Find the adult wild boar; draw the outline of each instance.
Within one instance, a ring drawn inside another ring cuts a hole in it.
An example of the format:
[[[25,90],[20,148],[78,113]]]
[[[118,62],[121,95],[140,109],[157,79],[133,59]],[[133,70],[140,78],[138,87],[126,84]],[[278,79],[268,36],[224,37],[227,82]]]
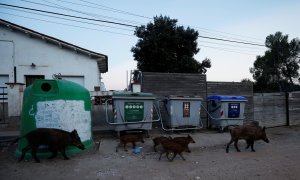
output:
[[[237,151],[240,152],[240,151],[237,144],[239,139],[243,139],[246,140],[247,144],[247,148],[251,147],[252,152],[256,152],[255,151],[253,147],[254,145],[254,141],[258,140],[262,140],[268,143],[269,143],[269,141],[266,135],[265,129],[266,129],[265,127],[253,126],[239,126],[241,127],[236,127],[230,130],[231,138],[230,142],[227,145],[226,149],[226,153],[228,153],[230,144],[234,142],[234,145]]]
[[[38,149],[40,145],[48,146],[49,150],[52,152],[52,156],[48,158],[51,159],[57,156],[57,152],[60,151],[64,158],[64,159],[68,160],[69,159],[66,154],[65,150],[67,146],[75,146],[79,148],[80,149],[84,150],[85,148],[81,141],[80,137],[75,129],[71,132],[64,131],[64,130],[49,128],[38,128],[34,130],[23,136],[16,139],[13,143],[17,142],[19,139],[26,138],[28,145],[22,149],[22,154],[20,158],[19,157],[19,161],[23,160],[27,151],[31,149],[31,153],[36,162],[39,163],[40,161],[36,154]]]

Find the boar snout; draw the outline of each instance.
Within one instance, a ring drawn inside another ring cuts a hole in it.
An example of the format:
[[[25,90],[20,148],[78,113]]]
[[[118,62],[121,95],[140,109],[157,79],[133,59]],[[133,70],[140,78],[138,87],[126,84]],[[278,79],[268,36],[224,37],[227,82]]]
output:
[[[76,144],[75,146],[82,150],[86,149],[84,148],[86,147],[82,144]]]

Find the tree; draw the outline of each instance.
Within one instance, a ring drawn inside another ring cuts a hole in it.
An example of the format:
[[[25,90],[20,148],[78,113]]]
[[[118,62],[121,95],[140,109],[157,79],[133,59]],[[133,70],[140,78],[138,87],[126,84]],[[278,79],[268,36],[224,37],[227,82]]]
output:
[[[188,27],[186,29],[182,26],[176,26],[177,20],[164,16],[156,17],[154,19],[154,23],[151,22],[147,24],[147,26],[142,25],[142,26],[136,28],[135,35],[139,38],[137,44],[131,50],[133,53],[134,58],[137,62],[137,67],[140,71],[155,72],[185,73],[206,73],[207,69],[211,67],[211,61],[207,58],[201,63],[194,59],[193,56],[199,52],[199,48],[197,48],[197,44],[198,32]]]
[[[288,39],[288,35],[284,35],[280,32],[276,32],[274,35],[270,35],[266,37],[265,45],[268,49],[263,56],[257,56],[257,57],[254,63],[254,67],[249,69],[253,76],[254,80],[256,80],[255,86],[261,89],[270,89],[274,90],[277,89],[276,86],[279,87],[279,91],[283,91],[283,90],[287,91],[289,86],[293,89],[294,85],[294,79],[299,77],[299,58],[298,54],[300,53],[300,44],[299,39],[292,39],[289,43]]]

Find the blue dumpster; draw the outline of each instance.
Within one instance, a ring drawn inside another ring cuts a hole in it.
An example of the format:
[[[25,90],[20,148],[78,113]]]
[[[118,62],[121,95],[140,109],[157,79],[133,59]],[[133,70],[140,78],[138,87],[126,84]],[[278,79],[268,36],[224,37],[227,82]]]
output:
[[[243,125],[243,121],[245,118],[244,113],[245,109],[245,105],[247,101],[246,97],[240,96],[236,96],[216,95],[212,95],[214,96],[209,96],[207,97],[208,105],[208,109],[210,122],[210,126],[213,126],[219,128],[220,132],[223,132],[224,128],[228,126],[237,125]]]

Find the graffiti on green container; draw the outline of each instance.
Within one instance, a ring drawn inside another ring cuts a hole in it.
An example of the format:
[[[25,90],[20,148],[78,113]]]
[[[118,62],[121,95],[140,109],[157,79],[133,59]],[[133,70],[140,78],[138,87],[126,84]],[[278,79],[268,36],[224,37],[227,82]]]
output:
[[[141,121],[144,119],[144,102],[125,102],[124,106],[125,120],[126,122],[130,122]]]

